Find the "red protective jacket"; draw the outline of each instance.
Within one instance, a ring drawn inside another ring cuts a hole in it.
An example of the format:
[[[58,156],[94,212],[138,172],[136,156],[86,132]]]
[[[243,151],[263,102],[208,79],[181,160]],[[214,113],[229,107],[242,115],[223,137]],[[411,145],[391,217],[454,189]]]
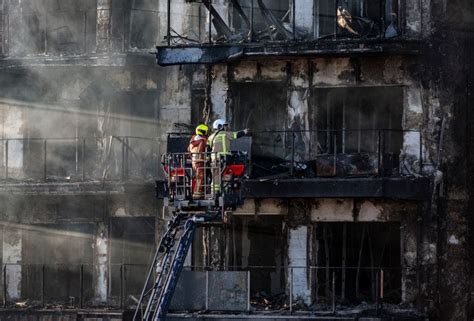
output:
[[[188,147],[188,151],[189,153],[193,153],[192,157],[192,161],[193,163],[198,162],[204,162],[206,157],[205,156],[206,149],[207,143],[207,138],[202,136],[197,135],[193,135],[189,143]],[[201,154],[198,153],[203,153]]]

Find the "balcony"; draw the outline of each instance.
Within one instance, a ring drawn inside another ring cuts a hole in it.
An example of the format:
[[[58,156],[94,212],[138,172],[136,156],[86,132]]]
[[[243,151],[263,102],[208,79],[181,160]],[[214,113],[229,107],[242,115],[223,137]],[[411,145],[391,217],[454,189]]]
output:
[[[319,1],[297,0],[290,1],[234,0],[225,5],[215,0],[201,0],[203,1],[168,2],[167,10],[165,43],[158,45],[157,58],[158,64],[163,65],[203,63],[215,63],[248,57],[263,56],[308,56],[378,54],[417,54],[423,49],[419,40],[422,33],[422,27],[412,28],[421,21],[422,12],[420,8],[408,11],[403,1],[384,0],[370,1],[361,0],[343,1],[331,0]]]
[[[323,266],[234,266],[217,270],[210,266],[193,266],[185,267],[175,293],[181,300],[172,300],[169,318],[173,319],[182,315],[182,311],[198,313],[204,311],[211,315],[219,314],[223,319],[230,315],[252,313],[263,319],[270,314],[295,319],[299,316],[316,318],[320,320],[357,320],[362,316],[374,316],[382,314],[393,319],[400,318],[404,320],[419,320],[413,310],[399,308],[401,292],[400,279],[401,270],[399,266],[359,267]],[[40,308],[46,311],[63,306],[75,312],[74,309],[100,309],[105,307],[113,312],[136,309],[134,298],[139,297],[147,264],[121,264],[113,263],[108,266],[110,273],[107,301],[99,303],[94,294],[95,279],[94,274],[101,267],[97,264],[48,263],[50,264],[2,264],[1,269],[4,282],[1,283],[0,297],[3,301],[4,311],[0,311],[0,315],[18,310],[21,302],[33,312]],[[300,296],[301,286],[297,282],[306,279],[307,274],[311,280],[312,300],[310,304],[303,303]],[[373,280],[372,287],[363,284],[355,288],[352,283],[345,286],[344,293],[340,293],[342,277],[352,280]],[[269,288],[269,275],[276,275],[280,277],[272,293],[263,291],[262,288]],[[11,289],[18,285],[18,279],[22,280],[22,291],[20,297],[11,297]],[[380,293],[387,293],[384,298]]]
[[[120,193],[132,191],[153,195],[153,181],[160,176],[159,159],[159,143],[157,139],[144,137],[123,136],[90,137],[52,138],[10,138],[0,139],[0,193],[38,194],[51,193],[64,195],[77,194],[99,194],[105,191],[109,193]]]
[[[254,132],[253,136],[234,141],[232,149],[248,151],[252,162],[248,173],[249,179],[244,182],[244,194],[250,198],[371,197],[378,198],[394,198],[412,200],[421,200],[429,198],[429,174],[430,165],[426,162],[422,135],[417,131],[389,130],[343,130],[295,131],[276,131]],[[94,194],[106,190],[113,192],[123,192],[123,188],[136,189],[152,194],[152,181],[164,179],[164,174],[160,167],[160,142],[153,138],[122,136],[99,137],[0,139],[0,191],[35,194],[52,192],[65,194],[84,193]],[[186,150],[189,134],[170,134],[168,140],[168,152],[178,152]],[[158,193],[163,196],[160,183]]]
[[[245,137],[233,142],[232,150],[246,150],[250,155],[251,163],[248,175],[249,179],[244,182],[244,194],[250,198],[284,198],[345,197],[357,198],[363,197],[405,199],[409,200],[423,200],[429,198],[429,179],[427,173],[430,166],[426,163],[422,133],[414,130],[364,129],[353,130],[342,129],[338,130],[293,131],[268,131],[254,132],[251,138]],[[168,152],[185,151],[189,138],[188,134],[170,134],[168,138]],[[162,195],[160,185],[158,195]]]
[[[157,5],[137,3],[135,7],[126,6],[98,7],[93,1],[75,2],[68,1],[50,5],[27,2],[5,5],[0,8],[0,59],[0,65],[15,66],[21,66],[25,64],[44,65],[101,65],[154,64],[154,57],[149,52],[155,48],[158,39],[165,37],[160,34],[160,27],[158,23],[163,17],[165,13],[158,11]]]

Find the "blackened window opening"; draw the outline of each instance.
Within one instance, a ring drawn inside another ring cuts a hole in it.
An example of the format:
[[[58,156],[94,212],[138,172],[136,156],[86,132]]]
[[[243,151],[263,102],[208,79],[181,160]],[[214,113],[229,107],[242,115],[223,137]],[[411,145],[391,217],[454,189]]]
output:
[[[128,30],[123,30],[123,34],[128,36],[125,42],[128,42],[131,49],[148,49],[153,48],[157,44],[159,31],[159,22],[164,16],[160,15],[158,1],[154,0],[137,0],[133,1],[124,1],[124,8],[130,5],[129,20],[127,24],[127,10],[124,10],[125,20],[124,26],[128,26]]]
[[[86,223],[67,223],[57,224],[41,224],[28,226],[22,229],[22,253],[25,254],[20,265],[12,265],[12,269],[18,269],[21,274],[21,299],[37,302],[41,301],[41,293],[44,292],[44,301],[54,302],[59,305],[71,305],[71,301],[80,296],[80,281],[82,273],[83,289],[83,298],[85,303],[89,302],[94,296],[93,281],[93,257],[91,247],[93,240],[94,224]],[[79,202],[75,202],[71,199],[65,199],[63,204],[47,204],[55,207],[58,212],[66,210],[72,213],[78,209]],[[61,220],[70,219],[62,216]],[[36,203],[33,199],[32,204]]]
[[[401,300],[401,273],[400,250],[400,223],[390,223],[317,223],[314,231],[317,242],[317,269],[313,269],[313,288],[317,296],[315,300],[331,302],[332,292],[332,279],[334,274],[336,281],[336,301],[349,303],[368,302],[375,302],[377,288],[380,292],[381,282],[377,283],[377,273],[381,279],[383,274],[384,302],[398,304]]]
[[[193,89],[191,95],[191,124],[198,124],[203,122],[203,118],[204,114],[203,114],[205,107],[206,100],[205,95],[205,90],[203,89]]]
[[[376,153],[380,147],[378,139],[384,138],[384,151],[388,153],[399,153],[402,147],[403,140],[402,129],[403,99],[403,90],[399,87],[369,87],[367,88],[350,88],[316,89],[315,94],[317,106],[312,115],[315,120],[313,124],[318,131],[318,138],[320,153],[359,153]]]
[[[235,255],[233,255],[234,265],[250,271],[251,298],[258,298],[266,295],[277,296],[285,293],[285,271],[284,267],[285,247],[285,238],[282,229],[283,224],[281,216],[262,216],[261,218],[245,217],[236,217],[234,230],[236,242],[234,246]],[[264,246],[270,244],[273,246]]]
[[[286,86],[283,82],[263,83],[232,83],[233,107],[231,111],[232,127],[235,129],[240,129],[249,128],[258,134],[253,135],[252,154],[253,157],[267,157],[284,158],[288,151],[286,151],[282,141],[284,134],[266,133],[261,131],[277,130],[282,131],[286,129],[287,109],[287,91]]]
[[[110,247],[111,251],[110,280],[110,293],[111,299],[119,300],[121,289],[126,289],[125,304],[130,305],[135,302],[129,296],[139,296],[143,286],[143,277],[146,273],[154,252],[155,232],[155,219],[152,217],[142,217],[132,218],[115,218],[111,220],[111,243]]]
[[[261,215],[257,217],[251,216],[233,216],[228,229],[212,229],[208,226],[197,229],[192,248],[192,259],[194,270],[226,268],[218,265],[227,262],[229,270],[240,271],[250,271],[250,294],[252,301],[260,302],[265,298],[271,300],[285,295],[286,287],[286,277],[288,270],[285,266],[286,237],[283,231],[283,217],[276,215]],[[217,253],[216,248],[212,249],[218,240],[221,244],[220,258],[216,257]]]
[[[17,4],[10,2],[8,9],[8,17],[7,21],[4,25],[5,31],[9,34],[3,36],[8,38],[9,53],[17,55],[54,54],[80,54],[92,51],[95,47],[96,17],[96,5],[93,0],[81,1],[76,1],[69,0],[65,1],[35,1],[21,2]]]

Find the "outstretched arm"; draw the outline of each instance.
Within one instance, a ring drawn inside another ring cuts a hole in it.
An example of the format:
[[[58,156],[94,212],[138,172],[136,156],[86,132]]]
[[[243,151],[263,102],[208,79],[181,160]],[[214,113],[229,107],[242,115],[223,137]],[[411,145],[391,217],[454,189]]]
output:
[[[245,129],[240,131],[234,132],[234,135],[233,135],[235,139],[242,137],[248,134],[249,133],[249,129]]]

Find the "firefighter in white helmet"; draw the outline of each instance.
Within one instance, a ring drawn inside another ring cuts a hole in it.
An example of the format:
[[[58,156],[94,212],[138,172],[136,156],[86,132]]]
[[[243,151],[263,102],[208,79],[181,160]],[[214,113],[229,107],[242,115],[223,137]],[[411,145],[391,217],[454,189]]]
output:
[[[230,141],[241,137],[246,135],[251,131],[247,128],[239,131],[231,131],[230,125],[223,119],[218,119],[213,122],[213,133],[210,137],[209,135],[208,144],[209,147],[212,152],[211,156],[212,160],[213,174],[213,191],[216,192],[220,190],[220,176],[218,163],[221,157],[230,154]]]

